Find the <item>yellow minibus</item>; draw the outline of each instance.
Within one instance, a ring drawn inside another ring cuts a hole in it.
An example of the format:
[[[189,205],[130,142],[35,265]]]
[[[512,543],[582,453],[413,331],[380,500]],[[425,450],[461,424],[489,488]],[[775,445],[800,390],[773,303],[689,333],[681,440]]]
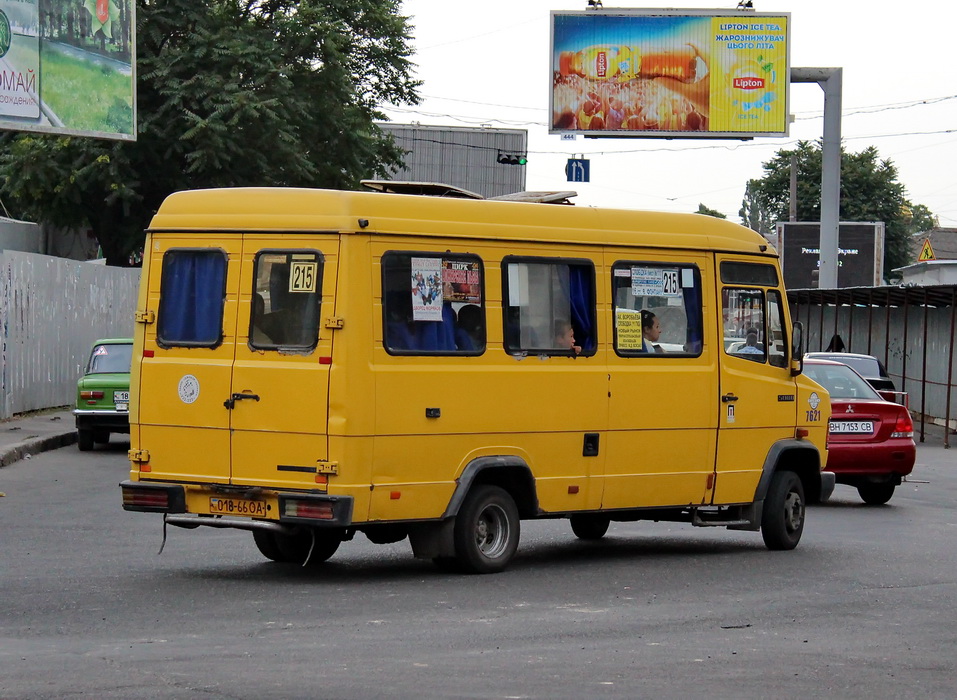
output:
[[[165,199],[147,231],[136,323],[130,406],[131,476],[121,484],[124,509],[163,514],[164,525],[248,529],[262,555],[277,562],[322,563],[359,532],[377,544],[410,540],[413,554],[447,568],[478,573],[502,571],[517,553],[521,520],[564,517],[582,540],[602,538],[611,522],[647,519],[760,531],[769,549],[792,549],[802,537],[806,503],[828,496],[834,477],[823,471],[829,404],[828,393],[801,373],[801,328],[791,325],[777,254],[760,235],[739,225],[705,216],[587,208],[561,204],[368,192],[272,188],[241,188],[178,192]]]

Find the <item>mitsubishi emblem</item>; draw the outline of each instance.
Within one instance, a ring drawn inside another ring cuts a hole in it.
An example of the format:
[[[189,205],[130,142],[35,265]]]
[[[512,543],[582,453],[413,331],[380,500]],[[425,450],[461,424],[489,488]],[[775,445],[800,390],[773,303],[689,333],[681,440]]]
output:
[[[846,409],[846,413],[854,413],[854,410],[853,405],[848,405]]]

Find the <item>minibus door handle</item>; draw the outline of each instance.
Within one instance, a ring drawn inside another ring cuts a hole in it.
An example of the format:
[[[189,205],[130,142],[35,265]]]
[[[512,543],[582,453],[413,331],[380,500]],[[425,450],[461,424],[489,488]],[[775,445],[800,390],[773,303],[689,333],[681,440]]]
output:
[[[258,402],[260,398],[257,394],[238,393],[232,393],[231,397],[224,402],[224,406],[231,411],[235,406],[236,401],[246,399],[251,399]]]
[[[737,396],[730,392],[721,397],[722,402],[726,403],[733,402],[738,400]]]

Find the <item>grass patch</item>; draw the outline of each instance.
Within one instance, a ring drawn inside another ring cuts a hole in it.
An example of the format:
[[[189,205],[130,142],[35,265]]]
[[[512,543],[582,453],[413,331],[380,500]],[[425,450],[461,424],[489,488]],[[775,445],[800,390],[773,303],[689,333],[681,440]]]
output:
[[[133,114],[131,76],[123,74],[111,66],[68,56],[54,49],[44,47],[41,51],[41,95],[45,104],[57,115],[67,128],[77,130],[133,134]]]

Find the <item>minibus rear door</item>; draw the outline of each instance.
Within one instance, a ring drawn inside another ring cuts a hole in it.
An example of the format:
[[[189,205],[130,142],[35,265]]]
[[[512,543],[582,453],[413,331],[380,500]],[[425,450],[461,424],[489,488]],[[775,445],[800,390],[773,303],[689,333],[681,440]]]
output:
[[[194,232],[152,232],[146,251],[148,257],[137,320],[137,345],[143,348],[142,357],[135,357],[137,386],[132,387],[136,400],[131,417],[131,441],[144,479],[227,484],[230,477],[229,415],[222,403],[230,396],[236,332],[236,298],[239,291],[239,268],[242,240],[240,234],[198,234]]]
[[[242,254],[238,320],[231,390],[224,403],[229,415],[231,450],[231,484],[278,488],[321,489],[326,481],[321,465],[327,458],[328,387],[333,334],[322,319],[333,316],[338,252],[338,234],[246,234]]]

